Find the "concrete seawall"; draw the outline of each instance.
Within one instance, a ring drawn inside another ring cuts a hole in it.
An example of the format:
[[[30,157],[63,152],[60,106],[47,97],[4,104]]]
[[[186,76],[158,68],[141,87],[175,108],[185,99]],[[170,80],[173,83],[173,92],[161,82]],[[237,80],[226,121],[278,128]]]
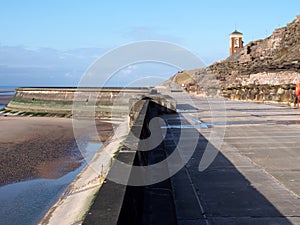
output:
[[[74,101],[81,103],[86,106],[96,107],[95,110],[98,114],[103,115],[110,114],[113,105],[117,105],[122,108],[117,111],[128,115],[128,111],[129,99],[134,98],[139,95],[149,94],[151,89],[149,88],[17,88],[16,93],[12,101],[7,105],[6,110],[21,112],[46,113],[67,115],[71,116]]]
[[[117,184],[113,182],[104,182],[107,172],[111,170],[112,163],[114,162],[113,158],[117,157],[118,161],[128,160],[129,165],[134,161],[139,164],[148,164],[157,157],[165,157],[165,153],[160,149],[149,152],[141,152],[136,150],[139,144],[139,149],[143,148],[141,143],[137,140],[137,136],[141,139],[146,138],[150,135],[149,121],[154,117],[176,112],[176,102],[171,97],[157,94],[153,94],[137,98],[130,99],[131,109],[129,118],[131,122],[129,128],[127,119],[118,126],[108,144],[100,148],[88,165],[77,177],[62,197],[51,209],[40,223],[42,225],[46,224],[50,225],[55,224],[80,224],[84,218],[101,186],[101,193],[108,192],[108,195],[104,194],[100,198],[105,197],[104,204],[108,201],[114,201],[104,206],[113,208],[113,216],[109,215],[102,217],[100,224],[112,224],[121,217],[125,220],[139,220],[140,218],[131,216],[137,212],[142,215],[140,206],[143,204],[141,194],[145,193],[150,194],[149,190],[145,191],[143,187],[132,188]],[[170,190],[168,196],[168,201],[164,198],[159,199],[162,204],[172,204]],[[130,194],[124,194],[127,192],[134,194],[136,189],[140,195],[134,196],[134,204],[130,198]],[[168,211],[172,214],[172,207]],[[167,188],[164,184],[161,188]],[[128,129],[132,132],[128,134]],[[93,205],[91,210],[95,210]],[[135,223],[126,223],[133,225]],[[72,204],[72,209],[69,208]]]
[[[136,225],[145,224],[144,220],[151,221],[160,219],[160,224],[167,224],[171,225],[176,224],[175,211],[172,193],[172,189],[170,179],[153,185],[141,186],[129,186],[118,184],[109,180],[102,186],[92,206],[87,214],[87,216],[82,224],[101,224],[110,225],[125,224]],[[136,136],[141,140],[147,138],[151,135],[149,128],[149,123],[152,118],[161,116],[167,113],[175,113],[176,109],[170,104],[171,108],[164,107],[164,104],[159,104],[154,100],[148,98],[138,102],[137,106],[140,110],[131,128],[131,133],[135,135],[129,135],[124,142],[119,154],[118,153],[117,160],[125,164],[139,166],[145,166],[153,164],[167,157],[167,155],[163,148],[164,142],[160,144],[154,149],[150,151],[145,151],[149,146],[142,141],[136,142]],[[151,180],[153,174],[161,172],[154,169],[144,178],[146,182]],[[118,171],[118,165],[113,164],[108,176]],[[135,173],[130,171],[129,179],[135,179]],[[150,209],[153,213],[147,213]]]

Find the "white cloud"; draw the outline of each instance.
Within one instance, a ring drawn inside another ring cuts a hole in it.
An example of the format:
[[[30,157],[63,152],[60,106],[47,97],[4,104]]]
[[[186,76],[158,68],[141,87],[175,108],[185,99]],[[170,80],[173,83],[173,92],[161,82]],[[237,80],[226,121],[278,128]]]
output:
[[[65,72],[65,77],[69,77],[69,78],[73,77],[72,73],[68,72],[66,74]]]
[[[133,73],[133,71],[137,69],[139,67],[136,65],[130,65],[120,71],[121,74],[125,75],[129,75]]]

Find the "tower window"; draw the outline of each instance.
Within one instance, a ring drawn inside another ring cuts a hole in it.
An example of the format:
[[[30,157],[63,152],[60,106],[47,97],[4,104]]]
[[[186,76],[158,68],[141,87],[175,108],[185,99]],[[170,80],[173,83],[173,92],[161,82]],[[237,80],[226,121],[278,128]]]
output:
[[[240,47],[239,44],[239,40],[240,39],[236,38],[234,40],[234,47]]]

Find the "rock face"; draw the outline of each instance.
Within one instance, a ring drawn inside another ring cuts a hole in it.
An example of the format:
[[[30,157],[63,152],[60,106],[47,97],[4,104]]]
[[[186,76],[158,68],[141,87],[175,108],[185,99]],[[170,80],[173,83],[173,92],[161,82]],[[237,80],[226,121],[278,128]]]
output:
[[[250,90],[254,93],[257,88],[259,93],[267,96],[263,97],[257,97],[254,99],[274,99],[270,101],[287,102],[291,102],[293,97],[288,98],[272,97],[268,93],[279,92],[275,90],[290,90],[289,92],[293,92],[295,83],[300,82],[300,14],[293,22],[284,27],[276,29],[271,36],[265,39],[251,42],[238,52],[225,60],[213,64],[209,67],[190,71],[184,71],[175,75],[172,79],[174,81],[181,81],[180,85],[184,86],[187,90],[194,93],[207,95],[203,90],[214,85],[214,89],[218,88],[223,92],[224,96],[235,99],[245,99],[245,96],[236,97],[237,93],[233,92],[235,97],[231,96],[232,90],[240,89],[239,94],[242,90]],[[187,83],[179,79],[184,74],[189,74],[193,81],[186,79]],[[210,78],[205,80],[209,83],[202,84],[207,74],[210,74]],[[216,90],[210,93],[217,93]],[[290,88],[286,89],[287,85]],[[289,93],[288,96],[293,96]]]
[[[271,85],[265,84],[263,85],[249,85],[237,87],[231,87],[223,89],[223,96],[232,100],[240,100],[260,102],[272,102],[287,103],[291,104],[295,102],[295,98],[294,93],[295,85]]]
[[[221,62],[213,64],[209,68],[222,82],[221,86],[225,86],[235,84],[241,85],[250,84],[254,82],[271,84],[295,83],[300,81],[300,15],[296,19],[285,27],[276,29],[271,36],[263,40],[254,41],[246,45],[243,49],[232,56]],[[264,74],[267,73],[274,77],[274,79],[264,78],[267,76],[260,76]],[[251,79],[249,78],[257,73],[256,80]],[[279,83],[277,73],[281,77]],[[295,78],[297,79],[292,79],[291,77]]]

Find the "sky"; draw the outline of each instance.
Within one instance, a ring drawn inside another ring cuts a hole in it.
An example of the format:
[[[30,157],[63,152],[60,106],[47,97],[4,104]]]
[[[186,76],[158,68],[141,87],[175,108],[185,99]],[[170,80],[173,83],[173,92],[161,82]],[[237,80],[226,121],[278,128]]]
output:
[[[0,0],[0,86],[6,85],[39,86],[76,86],[86,69],[99,57],[109,51],[123,45],[137,41],[152,40],[167,41],[181,46],[189,50],[202,60],[205,66],[228,57],[229,51],[229,35],[235,28],[244,34],[244,40],[245,44],[252,40],[262,39],[272,34],[273,30],[293,21],[299,12],[300,6],[300,1],[294,0],[263,0],[241,1],[233,0],[212,0],[208,1],[194,0],[179,1],[173,0],[153,1],[140,1],[128,0],[124,1],[74,0],[28,0],[24,1],[14,0],[6,1]],[[177,68],[171,68],[167,66],[158,67],[154,66],[152,73],[156,75],[163,74],[163,78],[167,78],[173,75]],[[112,85],[120,85],[127,82],[129,77],[138,77],[129,75],[127,67],[124,72],[120,72]],[[142,65],[129,67],[131,72],[141,73]],[[149,70],[149,64],[144,68]]]

